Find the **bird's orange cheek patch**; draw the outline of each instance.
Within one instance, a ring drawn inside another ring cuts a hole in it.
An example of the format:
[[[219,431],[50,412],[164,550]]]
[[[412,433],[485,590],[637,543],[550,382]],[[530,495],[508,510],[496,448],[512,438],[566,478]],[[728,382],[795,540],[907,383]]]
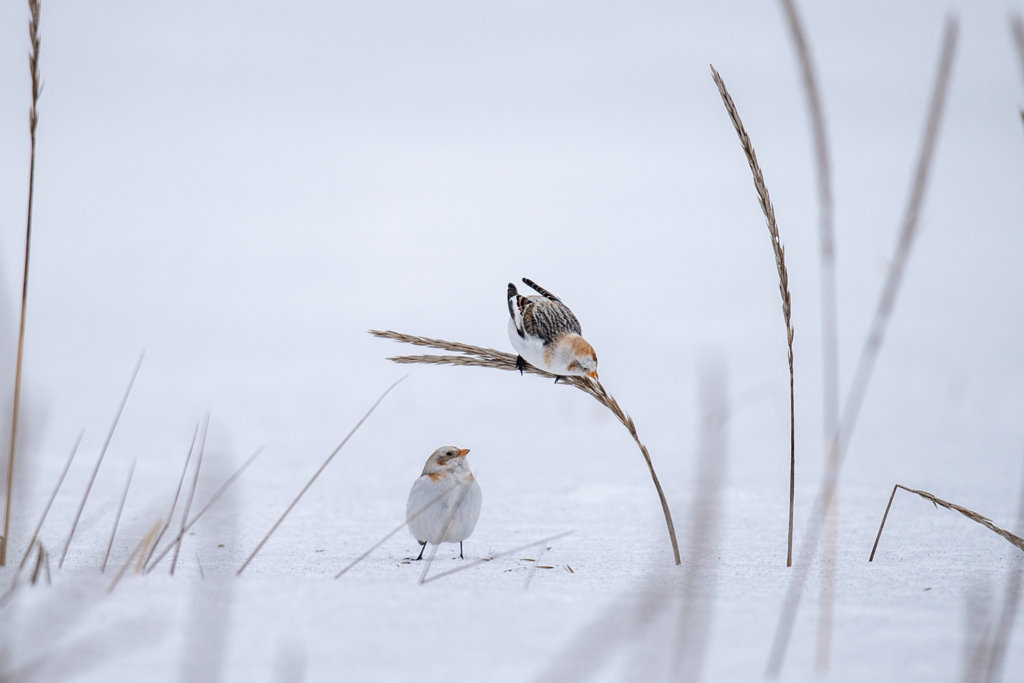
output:
[[[439,481],[443,479],[445,475],[442,473],[431,473],[427,475],[431,480],[436,481],[434,482]]]

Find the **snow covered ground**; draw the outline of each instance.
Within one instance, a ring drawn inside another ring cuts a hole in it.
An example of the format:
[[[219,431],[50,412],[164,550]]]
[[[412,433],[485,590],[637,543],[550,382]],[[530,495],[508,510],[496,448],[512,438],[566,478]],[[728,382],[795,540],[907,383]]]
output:
[[[51,555],[52,586],[22,587],[0,611],[0,676],[17,681],[662,680],[702,659],[704,681],[747,681],[761,678],[792,569],[785,568],[789,443],[786,351],[774,261],[745,160],[709,74],[709,62],[724,76],[756,147],[786,244],[796,332],[797,537],[805,528],[822,471],[821,369],[815,177],[804,96],[779,5],[733,0],[709,6],[674,3],[45,3],[36,201],[25,366],[25,419],[15,482],[12,554],[18,560],[80,429],[86,437],[40,536]],[[819,71],[834,156],[842,387],[847,389],[891,254],[915,162],[947,8],[961,18],[961,41],[921,229],[841,479],[839,543],[831,680],[970,680],[969,649],[998,618],[1008,574],[1020,552],[983,527],[904,492],[897,495],[874,563],[866,559],[894,483],[932,492],[1013,529],[1024,478],[1024,191],[1022,75],[1001,3],[866,2],[801,6]],[[601,380],[635,419],[672,505],[685,563],[677,569],[647,467],[626,431],[598,403],[571,388],[496,370],[395,365],[385,358],[411,349],[365,334],[383,328],[507,350],[505,284],[525,275],[570,304],[599,355]],[[461,560],[443,546],[431,574],[567,531],[570,536],[421,584],[416,542],[403,530],[339,580],[334,574],[402,521],[408,490],[430,452],[445,443],[464,447],[484,492],[483,514]],[[27,10],[10,2],[0,6],[0,254],[3,357],[13,359],[27,186]],[[213,415],[195,503],[201,505],[258,446],[264,453],[186,537],[175,573],[129,574],[108,594],[113,574],[170,504],[192,434],[208,409]],[[718,535],[686,603],[687,569],[699,480],[698,375],[714,357],[725,359],[730,401]],[[813,566],[782,673],[783,680],[813,679],[820,574]],[[408,373],[320,477],[240,578],[234,573],[313,473],[387,386]],[[147,353],[62,570],[55,564],[136,358]],[[131,459],[138,463],[106,572],[98,574]],[[1006,681],[1024,672],[1024,628],[1009,640]],[[676,639],[681,625],[707,634],[707,651]]]

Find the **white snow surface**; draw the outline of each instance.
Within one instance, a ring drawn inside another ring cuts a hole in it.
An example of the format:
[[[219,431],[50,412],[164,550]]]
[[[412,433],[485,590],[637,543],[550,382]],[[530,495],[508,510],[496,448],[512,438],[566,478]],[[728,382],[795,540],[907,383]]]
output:
[[[817,200],[807,113],[791,42],[778,3],[304,2],[61,3],[43,2],[43,71],[21,424],[6,587],[80,429],[83,442],[40,536],[50,555],[52,585],[21,585],[0,611],[0,679],[21,681],[670,681],[680,648],[677,625],[696,613],[707,630],[703,681],[760,680],[793,569],[785,568],[789,449],[788,370],[775,264],[747,165],[710,76],[709,62],[722,73],[757,149],[786,247],[796,332],[797,540],[807,526],[823,463]],[[1024,476],[1024,150],[1022,73],[1001,2],[800,3],[824,94],[835,179],[842,396],[849,386],[905,208],[947,9],[961,19],[957,61],[917,240],[840,480],[837,580],[829,681],[971,680],[970,649],[1003,609],[1006,578],[1022,553],[984,527],[905,492],[897,494],[874,563],[866,561],[893,484],[924,489],[1014,529]],[[526,276],[554,292],[573,309],[601,359],[601,381],[635,420],[672,506],[684,562],[675,567],[660,506],[637,446],[608,411],[574,388],[496,370],[394,365],[386,357],[428,351],[370,337],[367,329],[389,329],[506,350],[506,283]],[[12,393],[28,170],[26,7],[0,4],[0,344],[6,397]],[[467,568],[422,585],[417,542],[404,529],[337,581],[333,575],[402,522],[407,493],[430,452],[444,443],[470,449],[485,505],[463,561],[442,545],[429,574]],[[208,409],[212,419],[192,512],[260,445],[266,450],[184,539],[173,578],[169,557],[149,576],[128,572],[111,593],[113,577],[154,522],[167,514],[192,434]],[[698,478],[698,370],[709,356],[728,366],[727,460],[713,557],[691,559]],[[782,671],[782,680],[814,680],[821,574],[814,560]],[[62,568],[56,568],[67,534],[136,358],[146,356]],[[240,577],[234,574],[305,484],[388,385],[407,374],[322,473]],[[99,572],[131,459],[138,462],[105,574]],[[1024,632],[1019,619],[1008,643],[1005,681],[1024,672]],[[473,567],[480,559],[567,531],[572,535]],[[677,598],[696,575],[699,610]]]

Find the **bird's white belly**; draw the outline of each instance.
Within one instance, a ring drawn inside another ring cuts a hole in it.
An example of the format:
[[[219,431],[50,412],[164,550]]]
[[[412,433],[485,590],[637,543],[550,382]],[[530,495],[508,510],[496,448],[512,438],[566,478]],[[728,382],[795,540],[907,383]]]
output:
[[[513,346],[521,357],[531,365],[539,369],[548,371],[552,371],[548,364],[548,355],[545,350],[543,340],[538,337],[534,337],[528,334],[524,337],[520,337],[514,321],[510,319],[508,330],[510,340]]]
[[[443,477],[436,481],[425,475],[415,482],[410,493],[407,505],[407,515],[409,530],[418,541],[436,544],[444,542],[459,542],[469,538],[475,528],[482,506],[482,491],[474,479],[470,484],[468,490],[462,485],[457,485],[445,494],[455,481],[450,477]],[[414,518],[413,516],[429,504],[426,510]],[[442,497],[431,505],[438,496]],[[443,529],[447,521],[447,530]]]

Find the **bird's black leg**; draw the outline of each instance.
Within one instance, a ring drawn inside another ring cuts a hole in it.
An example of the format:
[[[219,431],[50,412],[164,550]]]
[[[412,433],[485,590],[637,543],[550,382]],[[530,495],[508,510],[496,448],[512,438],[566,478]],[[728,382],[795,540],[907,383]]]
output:
[[[555,376],[555,380],[554,383],[557,384],[560,382],[558,381],[564,379],[564,377],[562,376]]]
[[[427,542],[422,542],[421,545],[421,550],[418,557],[414,559],[417,561],[422,560],[423,553],[425,549],[426,543]]]
[[[460,542],[460,559],[464,559],[463,550],[463,545],[461,540]]]
[[[522,356],[518,354],[516,362],[516,368],[520,371],[521,377],[524,373],[526,363]]]

